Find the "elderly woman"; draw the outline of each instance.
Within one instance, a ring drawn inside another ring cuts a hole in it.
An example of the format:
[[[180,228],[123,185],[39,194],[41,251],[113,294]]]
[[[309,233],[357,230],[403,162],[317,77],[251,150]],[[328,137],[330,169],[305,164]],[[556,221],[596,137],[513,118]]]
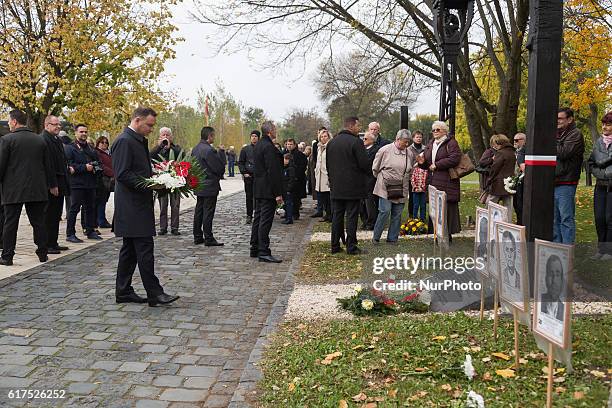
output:
[[[317,159],[314,172],[315,188],[317,199],[321,202],[323,211],[323,217],[321,222],[331,222],[331,207],[329,181],[328,176],[326,162],[326,150],[327,144],[331,138],[329,132],[326,130],[322,130],[319,135],[319,141],[317,144]]]
[[[596,183],[594,193],[594,209],[595,223],[598,239],[598,250],[593,258],[598,258],[602,260],[612,260],[612,110],[602,118],[602,136],[594,143],[592,153],[589,159],[589,164],[596,179]]]
[[[490,145],[494,150],[493,161],[491,165],[490,171],[485,190],[489,195],[487,200],[497,203],[502,201],[504,206],[508,208],[508,214],[512,214],[512,194],[506,191],[504,185],[504,179],[513,176],[515,172],[516,161],[515,150],[513,146],[505,135],[501,134],[495,134],[490,139]]]
[[[407,147],[412,143],[411,132],[403,128],[397,134],[395,142],[386,145],[380,148],[375,156],[372,168],[373,175],[377,178],[373,193],[379,197],[378,215],[374,228],[373,241],[379,243],[385,225],[390,216],[390,222],[386,242],[393,243],[397,242],[400,230],[402,213],[409,194],[409,183],[411,170],[415,163],[415,152]]]
[[[449,244],[452,240],[452,234],[460,232],[460,216],[459,211],[460,191],[460,180],[451,178],[449,170],[457,166],[461,162],[462,152],[454,136],[448,134],[449,129],[446,123],[439,121],[435,121],[432,125],[432,132],[433,138],[429,142],[423,155],[416,156],[420,167],[429,170],[428,183],[437,189],[446,192],[447,203],[446,204],[447,211],[446,218],[446,233],[449,239]]]

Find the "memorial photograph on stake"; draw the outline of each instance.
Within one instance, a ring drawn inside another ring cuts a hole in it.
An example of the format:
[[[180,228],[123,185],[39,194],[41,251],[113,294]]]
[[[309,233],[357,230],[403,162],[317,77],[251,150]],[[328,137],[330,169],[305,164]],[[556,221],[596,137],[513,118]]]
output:
[[[487,251],[488,237],[488,210],[483,208],[478,207],[476,208],[475,239],[474,253],[476,259],[480,258],[486,260],[483,264],[485,267],[476,269],[485,277],[488,277],[488,270],[486,267]]]
[[[570,344],[571,290],[572,285],[573,251],[573,246],[535,239],[534,295],[536,300],[533,316],[533,331],[565,350]]]
[[[446,192],[437,189],[436,196],[436,228],[436,233],[439,241],[445,242],[447,240],[446,227]]]
[[[505,222],[508,218],[508,212],[506,207],[490,202],[487,203],[488,213],[488,235],[489,239],[488,254],[488,274],[495,279],[498,279],[498,268],[496,248],[496,243],[495,228],[496,222],[500,221]]]
[[[433,233],[437,234],[436,226],[437,222],[437,201],[436,199],[438,190],[434,186],[430,185],[428,187],[428,194],[429,214],[433,228]]]
[[[500,272],[500,298],[508,302],[522,312],[529,312],[529,307],[528,295],[529,285],[528,263],[527,248],[525,234],[525,227],[499,221],[496,224],[496,234],[498,267]]]

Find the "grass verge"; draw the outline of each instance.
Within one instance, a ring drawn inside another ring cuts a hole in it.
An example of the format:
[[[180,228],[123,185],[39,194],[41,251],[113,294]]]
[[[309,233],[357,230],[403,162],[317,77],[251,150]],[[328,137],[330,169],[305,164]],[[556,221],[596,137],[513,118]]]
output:
[[[495,371],[509,368],[514,361],[496,357],[491,353],[502,353],[506,357],[511,356],[513,348],[513,325],[510,319],[501,319],[498,340],[492,340],[492,321],[481,322],[462,313],[356,319],[351,321],[332,321],[323,326],[318,323],[301,324],[285,323],[274,337],[261,365],[264,373],[258,392],[258,405],[264,407],[399,407],[464,407],[469,390],[483,395],[486,407],[541,407],[545,405],[546,377],[542,370],[547,364],[545,355],[536,346],[532,336],[523,325],[520,331],[520,351],[523,363],[514,378],[503,378]],[[612,356],[603,350],[610,350],[610,335],[611,315],[597,317],[581,317],[574,320],[573,373],[558,372],[554,386],[554,407],[605,407],[608,396]],[[460,368],[467,352],[472,355],[476,376],[471,382]],[[325,364],[326,355],[341,352]]]

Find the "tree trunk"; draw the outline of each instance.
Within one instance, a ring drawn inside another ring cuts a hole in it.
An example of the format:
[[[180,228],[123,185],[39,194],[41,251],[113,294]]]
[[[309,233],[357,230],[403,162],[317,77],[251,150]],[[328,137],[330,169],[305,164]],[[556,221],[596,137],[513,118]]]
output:
[[[468,104],[464,104],[464,109],[468,131],[470,135],[470,139],[472,143],[472,148],[475,161],[479,160],[487,146],[484,143],[483,130],[476,116],[468,106]]]

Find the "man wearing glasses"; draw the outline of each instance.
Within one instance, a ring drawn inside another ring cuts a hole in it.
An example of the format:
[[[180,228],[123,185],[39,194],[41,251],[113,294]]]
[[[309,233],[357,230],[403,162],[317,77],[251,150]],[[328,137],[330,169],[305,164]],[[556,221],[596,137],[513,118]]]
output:
[[[524,173],[525,169],[525,151],[526,135],[523,133],[517,133],[514,137],[514,147],[516,150],[516,163],[518,167],[519,174]],[[517,215],[517,224],[522,226],[523,200],[523,184],[522,182],[516,187],[516,192],[513,197],[513,205]]]
[[[44,123],[44,129],[41,135],[47,146],[51,171],[48,177],[51,181],[51,185],[57,186],[58,190],[58,195],[48,194],[48,201],[45,219],[45,223],[47,234],[48,254],[58,254],[63,250],[67,250],[70,248],[58,245],[59,226],[62,214],[64,197],[70,194],[68,179],[68,164],[64,152],[64,145],[62,141],[59,137],[61,126],[59,119],[55,116],[46,116]]]

